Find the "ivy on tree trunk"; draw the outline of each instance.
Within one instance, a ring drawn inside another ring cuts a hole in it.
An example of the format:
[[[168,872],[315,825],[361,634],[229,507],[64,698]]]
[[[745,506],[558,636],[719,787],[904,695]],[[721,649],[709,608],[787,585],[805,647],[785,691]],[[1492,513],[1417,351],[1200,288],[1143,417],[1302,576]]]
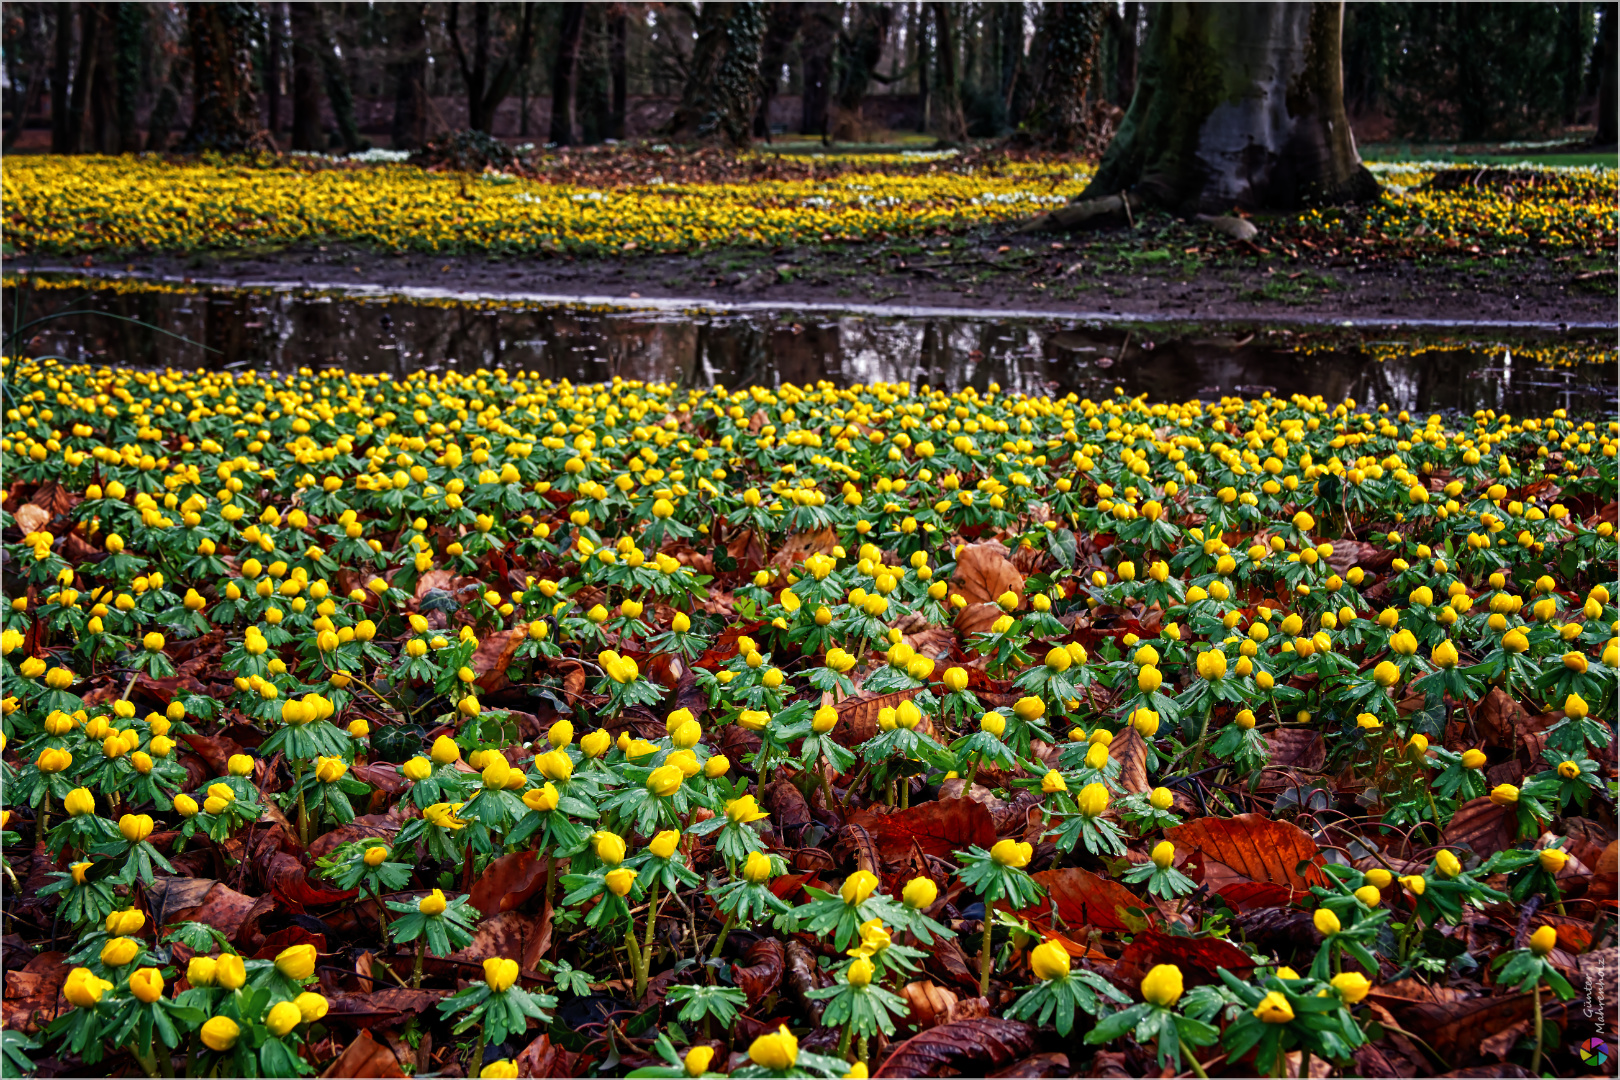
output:
[[[1378,196],[1378,185],[1359,160],[1343,103],[1340,45],[1343,13],[1342,3],[1175,3],[1156,4],[1151,10],[1135,97],[1081,201],[1127,191],[1176,211],[1219,213],[1365,201]]]

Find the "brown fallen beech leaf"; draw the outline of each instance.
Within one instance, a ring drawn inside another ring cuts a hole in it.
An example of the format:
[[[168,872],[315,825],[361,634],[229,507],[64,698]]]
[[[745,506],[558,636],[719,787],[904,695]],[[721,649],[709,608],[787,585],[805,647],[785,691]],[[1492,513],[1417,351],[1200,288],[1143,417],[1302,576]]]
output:
[[[925,854],[948,858],[952,852],[974,845],[987,849],[997,841],[997,829],[990,813],[982,804],[971,799],[955,798],[933,800],[887,814],[874,813],[873,808],[866,808],[851,815],[849,823],[865,828],[880,849],[900,850],[914,841]]]
[[[1048,893],[1039,904],[1020,913],[1043,927],[1067,929],[1071,938],[1077,931],[1088,927],[1106,931],[1130,931],[1141,926],[1128,913],[1131,908],[1148,909],[1149,905],[1124,886],[1081,868],[1065,868],[1040,872],[1032,876]],[[1053,919],[1054,907],[1057,918]]]
[[[527,636],[527,625],[496,633],[482,639],[468,664],[475,675],[475,683],[484,693],[494,693],[510,685],[506,673],[514,658],[517,650]]]
[[[910,1021],[920,1029],[926,1029],[948,1022],[953,1018],[951,1014],[959,999],[958,995],[938,985],[931,980],[920,980],[906,984],[900,991],[910,1006]]]
[[[1121,764],[1120,783],[1128,793],[1143,793],[1151,790],[1146,771],[1147,747],[1140,734],[1133,728],[1127,727],[1114,738],[1109,747],[1110,756]]]
[[[1304,894],[1313,886],[1324,884],[1323,858],[1315,842],[1297,826],[1251,813],[1228,818],[1205,817],[1167,829],[1164,834],[1180,850],[1192,854],[1202,854],[1206,860],[1216,862],[1249,879],[1282,885],[1297,893]]]
[[[780,985],[785,970],[785,955],[782,943],[774,938],[766,937],[749,944],[743,955],[743,963],[732,967],[734,983],[746,993],[750,1009],[756,1005]]]
[[[874,737],[878,732],[879,714],[883,708],[894,708],[916,696],[919,690],[906,690],[878,696],[850,698],[838,704],[838,721],[832,733],[834,739],[842,746],[856,746]],[[933,734],[934,728],[926,715],[916,729],[921,733]]]
[[[1257,964],[1243,950],[1226,941],[1213,938],[1191,938],[1171,935],[1149,928],[1133,937],[1115,964],[1116,978],[1141,980],[1155,965],[1173,963],[1181,967],[1186,974],[1201,973],[1205,978],[1191,980],[1215,983],[1219,981],[1218,970],[1224,968],[1241,977],[1247,978]]]
[[[1517,817],[1513,808],[1500,806],[1492,802],[1488,796],[1481,796],[1460,805],[1442,833],[1442,843],[1448,847],[1468,849],[1483,858],[1512,846],[1518,831]]]
[[[970,604],[983,603],[995,603],[1002,594],[1011,592],[1018,596],[1020,608],[1023,601],[1024,576],[1013,565],[1007,548],[997,540],[965,545],[958,555],[955,569],[952,576],[952,592],[962,595]]]
[[[389,1048],[373,1039],[368,1031],[362,1029],[355,1038],[321,1075],[325,1078],[355,1078],[359,1080],[392,1080],[405,1077],[398,1060]]]
[[[490,863],[473,885],[469,895],[469,903],[486,917],[518,907],[542,888],[545,880],[546,861],[537,858],[534,850],[525,850],[500,856]]]
[[[576,1055],[554,1044],[547,1034],[543,1034],[528,1044],[515,1060],[519,1077],[548,1078],[563,1078],[576,1076],[575,1062]]]
[[[165,880],[171,883],[160,899],[152,898],[153,918],[159,925],[182,921],[195,921],[215,928],[232,941],[256,903],[256,898],[240,893],[221,882],[205,879],[156,879],[148,896],[157,896],[156,886]],[[182,906],[197,893],[198,883],[204,887],[194,906]]]
[[[1069,1074],[1069,1057],[1065,1054],[1056,1052],[1035,1054],[991,1074],[991,1078],[1021,1078],[1021,1080],[1034,1080],[1055,1076],[1065,1076]]]
[[[1028,1024],[1003,1018],[986,1017],[952,1022],[929,1029],[898,1044],[884,1062],[871,1074],[875,1077],[929,1077],[945,1075],[947,1069],[956,1074],[984,1075],[1026,1055],[1033,1049],[1035,1029]]]
[[[1533,1003],[1528,993],[1505,997],[1481,997],[1451,1004],[1417,1004],[1405,1009],[1391,1007],[1405,1030],[1420,1033],[1442,1058],[1454,1066],[1473,1063],[1479,1059],[1480,1046],[1489,1036],[1532,1015]]]

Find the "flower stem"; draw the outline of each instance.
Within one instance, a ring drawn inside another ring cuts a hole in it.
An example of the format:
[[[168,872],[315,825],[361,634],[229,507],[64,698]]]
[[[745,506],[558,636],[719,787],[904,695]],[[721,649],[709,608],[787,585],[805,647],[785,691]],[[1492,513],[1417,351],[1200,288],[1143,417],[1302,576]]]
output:
[[[43,844],[47,839],[50,827],[49,822],[52,807],[49,789],[47,788],[44,793],[40,811],[36,821],[36,843]]]
[[[468,1075],[475,1078],[480,1074],[483,1065],[485,1045],[485,1028],[481,1022],[472,1061],[472,1065]]]
[[[719,957],[728,935],[735,922],[734,916],[728,915],[720,931],[710,955],[712,960]]]
[[[993,923],[990,904],[987,900],[984,906],[983,933],[980,962],[981,969],[979,990],[982,997],[988,997],[988,992],[990,980]]]
[[[641,961],[637,971],[635,999],[639,1001],[645,996],[653,950],[657,917],[657,908],[659,897],[659,883],[655,881],[652,886],[646,919],[645,939],[641,954]]]
[[[412,975],[412,990],[420,990],[423,972],[426,945],[425,941],[419,938],[416,944]]]
[[[1208,1080],[1208,1076],[1205,1070],[1188,1044],[1183,1039],[1179,1041],[1180,1050],[1187,1059],[1194,1074],[1202,1080]]]
[[[848,1061],[849,1050],[852,1039],[853,1028],[852,1024],[846,1024],[840,1039],[838,1051],[838,1056]]]
[[[1535,1041],[1530,1068],[1530,1076],[1539,1076],[1543,1045],[1543,1016],[1540,993],[1541,985],[1539,978],[1533,986],[1534,1016],[1534,1035]]]

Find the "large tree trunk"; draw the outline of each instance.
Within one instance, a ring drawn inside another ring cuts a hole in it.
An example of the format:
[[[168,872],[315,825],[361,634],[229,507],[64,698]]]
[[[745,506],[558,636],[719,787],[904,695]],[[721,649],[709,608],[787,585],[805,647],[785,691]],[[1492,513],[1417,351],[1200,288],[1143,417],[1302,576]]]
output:
[[[552,94],[550,128],[550,141],[560,146],[574,145],[578,140],[576,96],[581,41],[585,11],[584,4],[566,4],[563,8],[556,53],[552,69]]]
[[[62,3],[54,6],[53,10],[56,21],[56,30],[54,42],[54,61],[51,84],[52,152],[58,154],[72,153],[74,147],[69,144],[70,128],[70,93],[74,16],[74,4]]]
[[[863,103],[873,81],[878,77],[877,69],[886,46],[893,19],[893,10],[888,4],[858,3],[854,7],[849,35],[840,37],[839,70],[835,94],[836,112],[832,135],[834,140],[859,141],[864,133],[861,112]]]
[[[803,3],[777,2],[769,5],[766,29],[761,48],[759,86],[753,133],[769,142],[771,136],[769,115],[772,102],[780,89],[781,75],[788,50],[797,36],[803,23]]]
[[[765,27],[764,4],[756,2],[727,2],[712,0],[703,4],[698,21],[698,35],[680,103],[664,131],[675,138],[719,138],[738,148],[750,144],[755,100],[758,87],[760,49]]]
[[[625,140],[627,131],[627,95],[628,77],[627,64],[628,16],[623,3],[614,4],[608,18],[610,99],[609,136],[617,140]]]
[[[327,5],[308,4],[308,14],[315,22],[319,37],[320,58],[324,83],[344,153],[351,153],[369,147],[369,142],[360,136],[356,119],[353,94],[347,70],[334,45],[331,26],[327,18]],[[336,5],[331,5],[333,12],[341,9]]]
[[[528,65],[534,38],[536,4],[520,3],[519,22],[513,49],[491,69],[491,33],[490,18],[494,5],[486,3],[465,4],[449,3],[446,27],[468,94],[469,128],[491,134],[495,115],[501,103],[509,96],[518,76]],[[473,8],[474,32],[474,51],[470,61],[462,44],[459,29],[459,12],[464,5]]]
[[[1123,107],[1128,106],[1135,90],[1137,75],[1137,36],[1140,17],[1140,6],[1137,0],[1128,0],[1122,6],[1122,11],[1115,12],[1110,4],[1110,19],[1114,22],[1116,46],[1112,93],[1112,102]]]
[[[79,2],[76,6],[79,19],[79,59],[74,75],[67,115],[66,152],[77,153],[83,149],[83,132],[88,118],[89,96],[94,82],[95,70],[100,53],[99,40],[103,20],[99,4]]]
[[[145,5],[138,3],[120,3],[117,8],[115,49],[116,99],[113,149],[119,152],[138,152],[140,147],[137,113],[137,101],[140,93],[141,49],[147,15]]]
[[[1086,98],[1093,72],[1102,17],[1102,4],[1087,2],[1045,3],[1033,49],[1037,82],[1031,109],[1024,126],[1035,140],[1059,150],[1070,150],[1080,143],[1086,131]]]
[[[267,6],[268,40],[266,54],[265,87],[267,98],[267,128],[272,140],[280,129],[281,109],[281,71],[283,63],[283,33],[287,14],[286,5],[282,0],[276,0]]]
[[[315,20],[311,18],[309,10],[301,5],[292,20],[293,80],[291,150],[318,152],[326,149],[320,106],[320,77],[319,36]]]
[[[957,69],[957,48],[955,38],[955,5],[939,0],[931,0],[930,5],[937,30],[937,46],[939,85],[936,93],[939,99],[938,118],[939,133],[942,140],[949,143],[960,143],[966,140],[966,126],[960,98],[960,90]]]
[[[1596,56],[1598,76],[1598,96],[1597,121],[1594,144],[1601,146],[1615,146],[1617,139],[1617,97],[1620,93],[1617,83],[1617,55],[1620,51],[1617,47],[1617,38],[1620,34],[1620,21],[1616,17],[1615,4],[1603,4],[1601,10]]]
[[[1367,200],[1378,196],[1378,185],[1359,160],[1343,106],[1340,50],[1342,3],[1173,3],[1156,4],[1151,11],[1137,90],[1130,107],[1082,200],[1128,191],[1153,203],[1183,212],[1276,209]]]
[[[122,141],[118,129],[120,67],[120,19],[126,6],[133,8],[133,4],[97,4],[99,27],[94,75],[88,107],[89,146],[97,154],[119,153]]]
[[[187,151],[213,150],[231,153],[266,147],[268,143],[259,123],[252,52],[250,44],[256,18],[251,3],[192,3],[186,7],[193,65],[193,112],[190,126],[180,147]]]
[[[840,4],[825,2],[814,2],[805,4],[800,36],[801,80],[801,134],[825,137],[828,132],[828,119],[832,92],[833,58],[837,42]]]
[[[929,21],[929,3],[919,2],[916,6],[916,52],[915,61],[918,83],[918,116],[917,131],[927,133],[932,127],[932,102],[930,84],[931,59]]]
[[[392,5],[396,56],[394,67],[395,87],[395,107],[391,127],[391,138],[394,149],[418,149],[426,142],[428,105],[426,90],[427,63],[426,4],[418,1]]]

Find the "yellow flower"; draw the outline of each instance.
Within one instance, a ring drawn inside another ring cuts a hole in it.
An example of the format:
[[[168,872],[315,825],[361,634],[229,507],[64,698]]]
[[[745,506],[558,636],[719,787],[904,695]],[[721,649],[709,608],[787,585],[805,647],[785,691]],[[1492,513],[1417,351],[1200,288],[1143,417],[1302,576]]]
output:
[[[1061,773],[1056,770],[1050,770],[1042,777],[1041,789],[1044,794],[1051,794],[1068,791],[1067,784]]]
[[[1150,794],[1149,801],[1154,808],[1162,812],[1170,809],[1174,801],[1173,793],[1167,788],[1161,786],[1153,789]]]
[[[427,779],[432,773],[432,764],[428,759],[421,756],[417,756],[408,760],[400,766],[401,771],[406,778],[412,781],[419,781]]]
[[[364,859],[365,865],[372,868],[376,867],[386,860],[388,853],[388,846],[379,844],[369,847],[365,850]]]
[[[917,910],[923,910],[933,905],[938,895],[937,885],[928,877],[916,877],[907,882],[902,891],[902,900],[905,905]]]
[[[1541,868],[1548,873],[1557,874],[1563,870],[1569,857],[1561,848],[1543,848],[1538,855],[1538,861]]]
[[[278,972],[294,980],[304,980],[313,976],[317,957],[315,945],[305,943],[291,946],[278,953],[275,959],[275,966]]]
[[[430,755],[433,761],[440,765],[449,765],[461,759],[461,749],[448,735],[440,735],[431,746]]]
[[[1465,768],[1476,770],[1483,768],[1487,761],[1487,757],[1484,752],[1476,748],[1472,748],[1462,753],[1461,762]]]
[[[425,916],[433,916],[442,915],[447,908],[447,902],[442,890],[435,888],[426,896],[419,899],[418,904],[418,911]]]
[[[118,825],[121,835],[129,842],[136,843],[146,840],[153,830],[154,822],[151,816],[143,814],[139,815],[125,814],[119,820]]]
[[[622,897],[628,894],[632,887],[637,876],[637,871],[623,867],[619,867],[605,874],[605,881],[608,889],[616,896]]]
[[[542,813],[548,813],[556,809],[560,800],[560,795],[553,783],[547,782],[541,787],[524,793],[522,800],[527,807]]]
[[[1110,801],[1107,789],[1103,784],[1094,782],[1084,786],[1077,796],[1076,803],[1080,813],[1089,818],[1096,818],[1106,811]],[[1092,749],[1099,749],[1095,744]]]
[[[519,1076],[519,1069],[515,1061],[508,1059],[502,1059],[486,1064],[480,1071],[480,1080],[510,1080]]]
[[[1557,945],[1557,933],[1554,927],[1547,925],[1542,925],[1531,935],[1529,943],[1532,953],[1537,956],[1544,956],[1552,951]]]
[[[1364,876],[1367,883],[1381,890],[1389,887],[1393,879],[1393,875],[1389,870],[1381,868],[1374,868],[1366,872]]]
[[[851,962],[846,972],[846,979],[850,986],[861,987],[869,985],[872,981],[875,970],[873,963],[865,957],[858,957]]]
[[[683,1060],[684,1071],[688,1077],[699,1077],[707,1072],[715,1054],[715,1048],[707,1045],[697,1045],[688,1050]]]
[[[857,870],[845,879],[840,889],[840,894],[845,903],[851,906],[858,906],[866,901],[879,885],[879,879],[867,870]]]
[[[605,754],[612,744],[612,738],[606,730],[598,729],[580,738],[579,745],[582,752],[589,758],[597,758]]]
[[[942,682],[948,691],[955,693],[965,690],[968,684],[968,673],[961,667],[952,667],[946,669],[942,676]]]
[[[761,884],[769,881],[773,874],[772,860],[761,852],[755,851],[749,853],[742,869],[743,878],[752,884]]]
[[[1047,981],[1063,978],[1070,974],[1071,964],[1070,955],[1062,945],[1054,941],[1047,941],[1030,950],[1029,962],[1032,973],[1038,978]]]
[[[751,1043],[748,1053],[753,1063],[767,1069],[785,1071],[794,1067],[798,1056],[798,1041],[783,1023],[779,1028],[778,1032],[759,1036]]]
[[[648,849],[656,858],[667,859],[675,852],[682,834],[676,830],[665,830],[656,834],[648,844]]]
[[[107,941],[100,951],[100,960],[109,967],[119,967],[129,964],[139,955],[141,948],[138,942],[128,937],[114,937]]]
[[[304,1022],[311,1023],[322,1019],[327,1013],[329,1009],[329,1002],[322,994],[311,992],[304,992],[297,995],[293,1002],[298,1009]]]
[[[626,845],[623,838],[611,832],[599,831],[592,835],[593,849],[599,860],[606,865],[615,866],[623,861],[626,851]]]
[[[215,974],[217,984],[229,990],[240,989],[246,980],[246,971],[244,962],[238,954],[222,954],[215,963]]]
[[[110,913],[105,922],[106,931],[111,935],[128,937],[136,935],[143,929],[146,920],[144,913],[136,909],[127,909]]]
[[[1152,863],[1161,870],[1169,868],[1173,863],[1175,855],[1175,846],[1170,840],[1162,840],[1154,848],[1151,855]]]
[[[1313,923],[1318,932],[1326,936],[1331,936],[1340,932],[1342,928],[1340,921],[1334,912],[1326,908],[1318,908],[1313,915]]]
[[[520,971],[518,963],[514,960],[498,957],[491,957],[483,961],[484,978],[491,991],[498,994],[510,989],[516,982]]]
[[[1378,686],[1389,688],[1397,684],[1401,678],[1400,670],[1395,664],[1389,661],[1382,661],[1374,668],[1373,677]]]
[[[760,810],[753,795],[746,795],[725,803],[724,810],[728,818],[735,823],[744,824],[763,819],[769,815],[765,812]]]
[[[1402,885],[1415,896],[1422,896],[1426,889],[1426,881],[1421,875],[1407,875],[1399,879]]]
[[[272,1007],[266,1017],[265,1024],[273,1036],[280,1037],[293,1030],[302,1020],[301,1012],[292,1001],[281,1001]]]
[[[189,962],[186,974],[187,981],[193,986],[197,987],[214,985],[216,978],[216,962],[212,957],[204,956],[195,956]]]
[[[657,796],[664,797],[671,796],[679,790],[684,779],[682,771],[677,766],[666,764],[652,771],[646,782],[647,790]]]
[[[997,864],[1021,869],[1031,861],[1033,854],[1032,845],[1026,842],[1019,842],[1009,839],[1004,839],[997,842],[990,851],[990,856]]]
[[[1333,977],[1331,983],[1341,999],[1348,1005],[1355,1005],[1365,998],[1371,989],[1371,982],[1361,972],[1344,972]]]
[[[1382,901],[1381,892],[1377,886],[1369,884],[1360,887],[1354,890],[1354,895],[1360,902],[1369,907],[1375,907]]]
[[[96,977],[88,968],[80,967],[72,970],[63,984],[62,995],[74,1006],[80,1008],[91,1008],[97,1004],[105,992],[113,987],[113,983]]]
[[[204,1044],[211,1050],[218,1052],[226,1052],[234,1047],[240,1035],[239,1025],[232,1019],[222,1016],[214,1016],[205,1022],[200,1031],[200,1036]]]
[[[1566,697],[1563,709],[1566,717],[1575,720],[1582,720],[1586,718],[1589,712],[1589,706],[1579,694],[1571,694]]]
[[[1251,1012],[1265,1023],[1280,1024],[1291,1022],[1295,1016],[1293,1009],[1285,995],[1277,991],[1272,991],[1267,993],[1260,1003]]]
[[[87,788],[79,787],[70,791],[63,801],[63,808],[70,816],[78,817],[95,814],[95,798]]]
[[[1167,1008],[1173,1007],[1179,1000],[1182,995],[1184,987],[1182,974],[1178,966],[1171,964],[1161,964],[1153,967],[1143,979],[1140,988],[1143,999],[1148,1003]]]
[[[564,751],[554,749],[538,756],[535,761],[536,769],[548,780],[561,783],[571,780],[573,769],[573,761]]]
[[[1502,783],[1493,788],[1489,795],[1491,801],[1495,804],[1501,806],[1510,806],[1516,804],[1519,800],[1519,789],[1512,784]]]

